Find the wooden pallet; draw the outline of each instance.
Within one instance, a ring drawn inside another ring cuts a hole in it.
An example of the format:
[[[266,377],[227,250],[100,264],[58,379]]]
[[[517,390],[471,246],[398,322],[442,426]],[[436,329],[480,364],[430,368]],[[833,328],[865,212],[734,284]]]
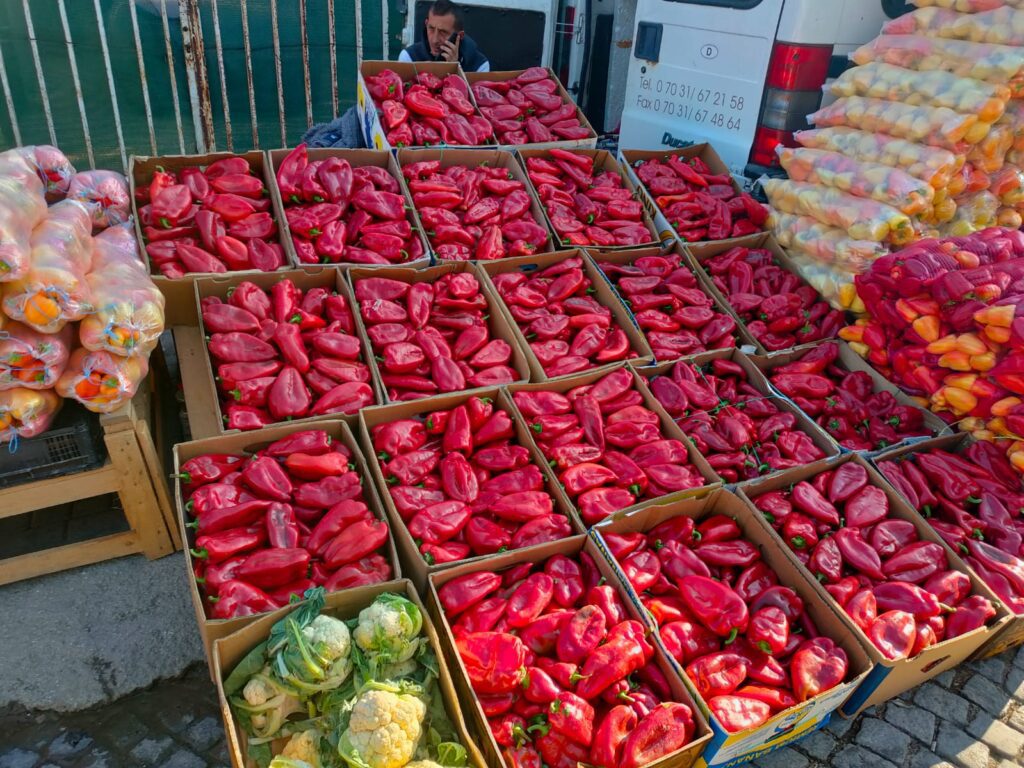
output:
[[[8,517],[106,494],[117,493],[130,530],[7,558],[0,560],[0,585],[141,552],[150,559],[166,556],[182,547],[159,454],[153,442],[150,426],[151,393],[143,387],[133,401],[117,411],[100,417],[108,458],[103,466],[96,469],[14,486],[0,491],[0,517]]]

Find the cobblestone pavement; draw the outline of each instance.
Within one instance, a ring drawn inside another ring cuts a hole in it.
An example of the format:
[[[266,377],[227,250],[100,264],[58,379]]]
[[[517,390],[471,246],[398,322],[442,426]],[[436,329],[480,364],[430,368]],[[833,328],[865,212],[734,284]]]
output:
[[[1024,648],[950,671],[888,703],[865,712],[853,721],[837,718],[829,727],[757,761],[756,768],[924,768],[1013,768],[1024,763]],[[193,667],[181,679],[163,682],[104,707],[63,715],[48,713],[10,713],[0,716],[0,768],[134,768],[144,766],[167,768],[219,768],[230,765],[214,691],[204,667]]]

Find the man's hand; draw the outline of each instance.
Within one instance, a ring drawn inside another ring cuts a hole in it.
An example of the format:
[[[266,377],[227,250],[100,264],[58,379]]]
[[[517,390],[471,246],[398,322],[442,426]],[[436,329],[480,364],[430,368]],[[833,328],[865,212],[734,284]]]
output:
[[[461,40],[461,36],[455,38],[455,42],[446,42],[441,45],[440,54],[443,60],[449,62],[456,62],[459,58],[459,45]]]

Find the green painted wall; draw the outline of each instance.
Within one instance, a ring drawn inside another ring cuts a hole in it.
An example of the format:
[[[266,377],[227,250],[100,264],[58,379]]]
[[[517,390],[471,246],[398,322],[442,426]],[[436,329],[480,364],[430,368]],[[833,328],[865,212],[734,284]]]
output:
[[[228,92],[233,148],[241,152],[254,147],[246,73],[240,0],[219,0],[218,9],[227,88],[223,89],[218,72],[211,1],[199,0],[217,148],[227,148],[222,94]],[[57,0],[30,0],[29,7],[53,118],[56,141],[78,167],[88,167],[85,134]],[[82,87],[82,100],[97,167],[119,168],[121,162],[94,3],[87,0],[64,0]],[[128,0],[98,0],[107,35],[126,154],[152,155]],[[18,0],[0,1],[0,46],[23,144],[50,143],[23,6]],[[159,0],[135,0],[153,118],[157,154],[178,154],[180,147]],[[259,146],[266,149],[281,146],[270,1],[250,0],[247,4]],[[295,145],[307,127],[298,0],[277,0],[287,145]],[[326,0],[307,0],[310,92],[314,123],[332,118],[328,15]],[[335,17],[339,112],[355,103],[356,37],[353,0],[335,0]],[[167,0],[171,44],[185,153],[197,151],[175,0]],[[380,0],[364,0],[362,12],[363,59],[381,59],[383,48]],[[391,57],[398,57],[403,19],[388,1]],[[0,97],[0,148],[14,145],[15,138],[6,102]]]

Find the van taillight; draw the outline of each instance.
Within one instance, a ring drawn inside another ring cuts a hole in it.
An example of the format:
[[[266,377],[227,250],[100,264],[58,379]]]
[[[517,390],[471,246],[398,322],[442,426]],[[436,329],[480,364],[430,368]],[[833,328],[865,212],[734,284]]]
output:
[[[770,59],[760,120],[749,159],[752,164],[771,167],[778,165],[775,149],[778,145],[792,145],[794,131],[807,127],[806,117],[820,106],[823,86],[827,79],[833,51],[833,46],[811,45],[799,45],[776,41]]]

